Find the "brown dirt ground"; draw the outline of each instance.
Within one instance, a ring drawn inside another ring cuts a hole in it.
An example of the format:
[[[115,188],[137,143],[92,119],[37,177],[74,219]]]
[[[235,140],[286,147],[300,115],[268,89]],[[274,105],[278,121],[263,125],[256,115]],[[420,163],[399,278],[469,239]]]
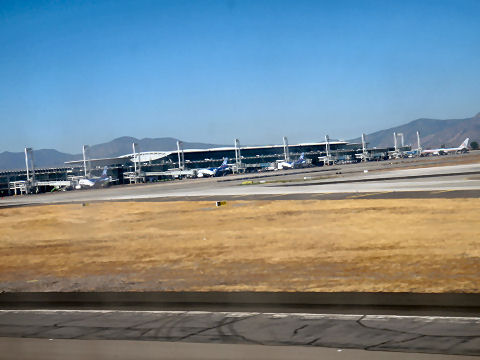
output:
[[[327,201],[239,201],[217,208],[210,202],[148,202],[94,203],[87,205],[61,205],[0,209],[0,291],[114,291],[211,290],[232,291],[241,290],[264,291],[361,291],[478,292],[480,288],[480,199],[426,199],[385,200],[358,199]]]

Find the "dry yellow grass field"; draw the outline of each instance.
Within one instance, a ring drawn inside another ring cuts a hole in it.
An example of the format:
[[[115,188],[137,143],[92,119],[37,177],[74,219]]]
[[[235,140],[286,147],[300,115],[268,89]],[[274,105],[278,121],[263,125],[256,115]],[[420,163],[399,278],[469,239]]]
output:
[[[480,286],[480,199],[376,200],[357,199],[328,201],[238,201],[216,208],[212,202],[134,202],[61,205],[0,209],[0,286],[3,291],[155,291],[159,290],[347,291],[479,292]]]

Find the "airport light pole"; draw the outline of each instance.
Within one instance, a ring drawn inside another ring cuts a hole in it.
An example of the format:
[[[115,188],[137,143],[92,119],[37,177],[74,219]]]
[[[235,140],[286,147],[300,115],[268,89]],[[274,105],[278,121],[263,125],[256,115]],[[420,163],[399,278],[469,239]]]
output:
[[[286,162],[289,162],[290,160],[289,151],[288,138],[284,136],[283,138],[284,152],[284,157]]]
[[[395,152],[398,152],[397,137],[397,136],[396,132],[393,133],[394,139],[394,146]]]

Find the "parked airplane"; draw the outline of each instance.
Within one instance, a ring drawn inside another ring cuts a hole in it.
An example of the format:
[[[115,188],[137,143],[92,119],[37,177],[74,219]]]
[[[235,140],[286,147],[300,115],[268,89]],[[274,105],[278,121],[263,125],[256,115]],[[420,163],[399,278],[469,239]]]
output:
[[[403,152],[404,157],[409,157],[409,158],[413,157],[418,156],[422,153],[421,152],[419,149],[413,149],[415,150],[407,151]]]
[[[222,176],[227,174],[230,170],[230,169],[227,163],[228,161],[228,157],[225,157],[221,165],[218,167],[206,168],[197,170],[197,177],[207,177]]]
[[[304,157],[304,153],[301,153],[300,158],[297,160],[293,162],[282,161],[277,163],[277,167],[279,170],[284,169],[288,169],[300,167],[306,163],[306,161]]]
[[[468,151],[467,146],[468,146],[469,138],[466,138],[460,146],[455,148],[440,148],[436,149],[422,150],[422,151],[421,155],[440,155],[449,153],[453,152],[457,153],[462,152],[466,152]]]
[[[107,186],[110,182],[111,181],[111,177],[107,176],[107,172],[108,168],[109,167],[105,166],[101,176],[99,177],[87,178],[83,178],[79,180],[77,187],[77,189],[82,188],[95,188]]]

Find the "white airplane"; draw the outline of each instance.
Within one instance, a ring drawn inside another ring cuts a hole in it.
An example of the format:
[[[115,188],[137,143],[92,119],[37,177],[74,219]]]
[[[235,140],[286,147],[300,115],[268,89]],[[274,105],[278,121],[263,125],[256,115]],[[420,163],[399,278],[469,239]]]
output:
[[[289,169],[299,167],[307,162],[306,161],[304,158],[304,153],[301,153],[301,155],[299,159],[293,162],[282,161],[277,163],[277,168],[280,170],[285,169]]]
[[[421,155],[438,155],[450,153],[454,152],[457,153],[462,152],[466,152],[468,151],[467,146],[468,146],[469,138],[466,138],[460,146],[455,148],[440,148],[436,149],[422,150]]]
[[[108,168],[109,167],[105,166],[101,176],[100,177],[90,178],[84,178],[80,179],[76,188],[78,189],[83,188],[95,188],[107,186],[110,182],[111,181],[111,177],[107,176],[107,172]]]
[[[220,166],[215,168],[216,167],[200,169],[197,172],[197,177],[210,177],[221,176],[225,175],[229,171],[229,167],[227,163],[228,161],[228,157],[226,157]]]

